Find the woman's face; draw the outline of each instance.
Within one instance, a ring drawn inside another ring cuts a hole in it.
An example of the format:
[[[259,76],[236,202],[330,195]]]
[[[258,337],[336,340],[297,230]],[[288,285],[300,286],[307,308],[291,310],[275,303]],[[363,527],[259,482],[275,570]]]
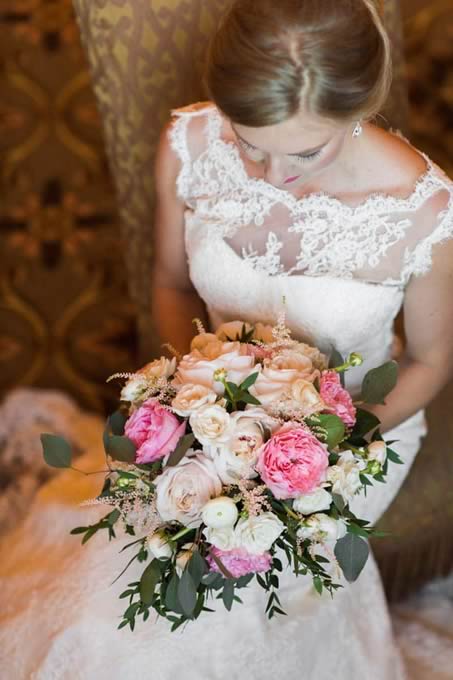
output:
[[[237,139],[238,145],[245,157],[261,168],[260,176],[276,187],[290,190],[298,185],[308,182],[325,171],[340,157],[345,146],[345,139],[351,139],[352,127],[350,123],[334,122],[321,117],[304,113],[296,116],[280,124],[258,128],[254,128],[232,123],[232,127]]]

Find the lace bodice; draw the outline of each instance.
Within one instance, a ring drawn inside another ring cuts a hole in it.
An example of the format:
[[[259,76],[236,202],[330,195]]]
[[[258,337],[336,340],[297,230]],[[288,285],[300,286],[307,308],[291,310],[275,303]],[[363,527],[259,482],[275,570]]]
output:
[[[185,240],[192,281],[207,306],[213,325],[236,318],[274,322],[282,310],[284,297],[288,324],[295,334],[329,352],[333,347],[345,354],[353,350],[362,352],[367,360],[349,379],[350,390],[358,388],[364,372],[390,356],[393,336],[393,321],[402,303],[405,288],[410,278],[427,272],[431,269],[433,247],[453,235],[453,183],[425,156],[426,170],[407,197],[374,194],[355,206],[345,204],[335,197],[321,193],[299,197],[248,174],[241,153],[224,120],[214,105],[207,102],[174,111],[175,120],[170,133],[171,142],[182,164],[177,180],[178,192],[187,206]]]

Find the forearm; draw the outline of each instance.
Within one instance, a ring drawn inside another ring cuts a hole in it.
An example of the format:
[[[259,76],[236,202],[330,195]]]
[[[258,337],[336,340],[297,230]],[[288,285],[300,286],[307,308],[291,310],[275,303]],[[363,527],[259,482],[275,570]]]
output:
[[[428,405],[446,383],[449,377],[449,367],[440,364],[432,365],[413,360],[406,356],[399,362],[400,366],[397,385],[391,393],[385,399],[385,405],[378,405],[366,408],[374,413],[382,422],[381,432],[385,432],[393,428]]]
[[[154,286],[152,293],[153,316],[159,337],[161,343],[169,343],[182,354],[188,353],[190,347],[190,343],[196,331],[192,322],[193,318],[199,318],[207,328],[207,316],[205,306],[195,292],[160,286]]]

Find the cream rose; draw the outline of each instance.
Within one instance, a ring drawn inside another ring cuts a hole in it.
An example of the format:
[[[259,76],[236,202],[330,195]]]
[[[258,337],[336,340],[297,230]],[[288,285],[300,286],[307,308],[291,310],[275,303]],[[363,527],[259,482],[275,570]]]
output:
[[[323,513],[317,513],[308,518],[298,530],[296,535],[302,540],[308,539],[316,543],[335,542],[344,537],[347,531],[346,526],[343,520],[337,520]]]
[[[383,467],[387,457],[387,447],[384,441],[379,440],[373,442],[368,445],[368,459],[372,461],[375,460]]]
[[[233,413],[230,417],[230,435],[227,441],[222,445],[205,447],[207,454],[212,458],[220,478],[224,484],[234,484],[240,479],[251,479],[257,476],[255,467],[258,457],[258,452],[265,440],[265,428],[272,432],[280,426],[277,420],[270,418],[262,408],[252,408],[246,411]]]
[[[215,403],[217,396],[215,392],[209,388],[203,385],[183,384],[172,402],[172,408],[174,412],[183,417],[188,417],[203,406]]]
[[[332,492],[341,495],[347,502],[351,502],[354,496],[362,486],[360,479],[360,473],[366,466],[366,462],[356,459],[351,451],[347,451],[342,453],[336,465],[328,468],[327,474],[327,478],[332,484]]]
[[[212,499],[203,507],[202,514],[203,523],[208,527],[214,529],[221,529],[233,527],[238,517],[238,510],[236,504],[232,498],[224,496],[219,496],[219,497]]]
[[[217,404],[207,405],[202,407],[192,414],[189,421],[195,436],[199,442],[205,445],[223,444],[229,439],[230,433],[230,416],[223,406]]]
[[[170,558],[173,553],[173,549],[171,544],[166,536],[160,532],[156,532],[146,541],[146,545],[147,549],[151,552],[152,556],[156,559]]]
[[[309,345],[305,343],[297,343],[292,349],[294,352],[299,353],[310,359],[314,367],[319,370],[326,370],[328,367],[328,360],[325,354],[324,354],[317,348]]]
[[[294,510],[304,515],[307,515],[329,509],[332,502],[332,495],[323,488],[320,488],[310,493],[305,494],[294,500],[293,507]]]
[[[284,530],[285,526],[275,514],[267,512],[260,515],[247,518],[241,518],[238,522],[234,531],[236,548],[243,548],[249,553],[257,555],[262,554],[270,549],[279,536]]]
[[[177,466],[167,468],[155,479],[156,495],[156,508],[163,521],[177,521],[188,527],[194,528],[200,526],[202,522],[202,509],[210,499],[220,495],[222,491],[222,485],[212,461],[202,454],[190,450]]]
[[[292,401],[296,402],[297,408],[301,411],[303,415],[307,417],[324,410],[326,406],[319,393],[311,382],[302,378],[298,378],[291,386],[291,391],[290,396]]]

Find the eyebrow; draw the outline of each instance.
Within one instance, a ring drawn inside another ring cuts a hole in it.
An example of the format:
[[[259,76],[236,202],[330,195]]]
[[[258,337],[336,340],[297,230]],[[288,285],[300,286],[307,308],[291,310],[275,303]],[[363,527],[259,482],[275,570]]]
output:
[[[330,140],[316,147],[295,153],[287,154],[284,155],[293,156],[298,156],[302,155],[302,156],[306,155],[307,156],[320,150],[327,145]],[[232,128],[237,137],[243,142],[254,149],[259,150],[257,147],[246,140],[237,132],[233,125],[231,125]]]

